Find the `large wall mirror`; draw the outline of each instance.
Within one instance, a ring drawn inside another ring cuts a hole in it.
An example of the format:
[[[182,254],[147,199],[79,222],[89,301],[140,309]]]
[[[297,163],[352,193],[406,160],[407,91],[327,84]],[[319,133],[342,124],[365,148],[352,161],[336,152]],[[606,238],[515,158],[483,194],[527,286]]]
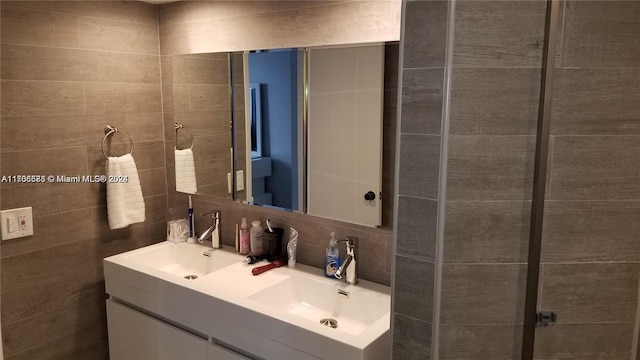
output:
[[[176,129],[176,160],[180,151],[191,148],[198,193],[227,197],[256,205],[297,212],[368,226],[391,226],[393,191],[398,62],[398,43],[393,42],[305,48],[275,49],[213,54],[179,55],[173,57],[172,72]]]

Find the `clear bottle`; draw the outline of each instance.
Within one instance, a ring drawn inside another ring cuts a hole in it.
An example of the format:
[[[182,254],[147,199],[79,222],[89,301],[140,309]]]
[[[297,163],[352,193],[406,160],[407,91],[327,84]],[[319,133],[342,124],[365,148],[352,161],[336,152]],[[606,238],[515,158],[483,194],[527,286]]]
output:
[[[261,221],[257,220],[252,222],[252,227],[250,231],[250,251],[251,255],[263,255],[263,230],[261,226]]]
[[[239,252],[244,255],[249,254],[250,250],[250,233],[248,224],[246,218],[243,217],[241,222],[240,231]]]

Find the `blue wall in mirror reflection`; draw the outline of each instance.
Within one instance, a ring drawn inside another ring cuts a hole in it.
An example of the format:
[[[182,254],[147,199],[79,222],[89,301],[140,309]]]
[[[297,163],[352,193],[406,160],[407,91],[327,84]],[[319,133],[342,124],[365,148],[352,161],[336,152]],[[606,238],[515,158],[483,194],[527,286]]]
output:
[[[262,157],[271,157],[271,175],[264,179],[264,191],[262,187],[262,179],[255,179],[253,190],[256,194],[263,191],[271,194],[271,204],[263,204],[298,210],[298,177],[297,173],[298,163],[297,145],[298,113],[297,102],[298,60],[297,49],[281,49],[268,51],[255,52],[249,53],[249,83],[260,83],[261,102],[262,128]]]

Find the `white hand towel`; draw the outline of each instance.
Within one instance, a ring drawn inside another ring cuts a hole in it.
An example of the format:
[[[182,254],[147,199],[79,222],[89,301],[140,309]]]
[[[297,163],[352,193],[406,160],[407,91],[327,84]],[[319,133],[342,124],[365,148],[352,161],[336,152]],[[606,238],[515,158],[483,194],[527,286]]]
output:
[[[181,149],[183,150],[174,149],[175,161],[175,169],[176,191],[185,193],[194,194],[197,192],[197,186],[194,161],[193,153],[191,149]]]
[[[119,157],[109,157],[106,162],[106,170],[107,182],[106,186],[108,219],[110,229],[119,229],[127,227],[128,225],[145,221],[145,206],[138,174],[134,159],[130,153]]]

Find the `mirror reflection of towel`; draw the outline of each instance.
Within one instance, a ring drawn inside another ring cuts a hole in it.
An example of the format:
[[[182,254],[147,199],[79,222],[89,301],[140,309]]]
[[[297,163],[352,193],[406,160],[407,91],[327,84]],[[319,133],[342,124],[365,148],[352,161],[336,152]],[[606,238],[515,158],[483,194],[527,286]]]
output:
[[[174,149],[175,161],[175,169],[176,191],[185,193],[194,194],[197,192],[197,186],[193,153],[191,149],[181,149],[183,150]]]
[[[107,181],[106,186],[108,222],[110,229],[119,229],[124,228],[132,224],[145,221],[145,206],[137,169],[133,157],[129,154],[117,157],[109,157],[106,162],[106,171]]]

